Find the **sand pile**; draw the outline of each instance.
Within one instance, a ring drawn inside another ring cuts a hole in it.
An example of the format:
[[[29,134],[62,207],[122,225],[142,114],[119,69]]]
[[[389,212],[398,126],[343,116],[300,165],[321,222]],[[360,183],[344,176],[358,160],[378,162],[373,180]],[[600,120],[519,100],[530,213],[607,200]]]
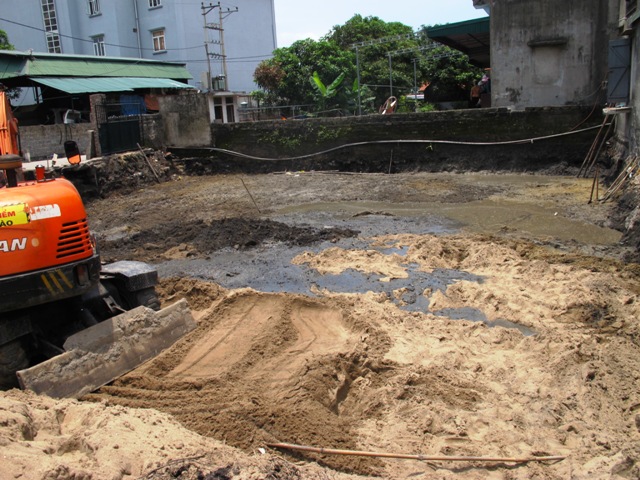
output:
[[[437,215],[443,212],[484,234],[435,235],[399,233],[408,221],[383,223],[392,229],[351,244],[338,242],[319,249],[315,240],[346,236],[356,217],[344,215],[308,230],[290,230],[288,234],[304,233],[296,244],[295,267],[326,276],[353,273],[386,287],[363,293],[341,293],[316,285],[309,294],[267,293],[246,288],[232,289],[194,278],[163,278],[160,293],[165,304],[187,297],[199,326],[165,353],[80,402],[52,400],[15,391],[0,394],[0,440],[5,461],[0,478],[51,479],[307,479],[376,477],[394,479],[545,479],[640,478],[640,286],[637,267],[593,255],[617,252],[616,240],[606,241],[588,222],[608,217],[606,205],[585,205],[585,184],[571,180],[440,175],[405,175],[389,176],[256,176],[247,182],[260,207],[275,209],[303,201],[348,202],[355,211],[385,211],[392,204]],[[113,257],[142,258],[206,257],[220,247],[241,249],[246,233],[224,218],[243,218],[256,212],[237,177],[218,176],[205,179],[185,179],[91,204],[90,217]],[[563,455],[565,461],[527,464],[404,460],[276,451],[265,447],[275,441],[320,447],[430,455],[525,457],[533,455]],[[269,250],[282,224],[252,221],[245,224],[257,237],[245,247]],[[201,243],[182,237],[174,252],[161,239],[150,242],[148,232],[163,232],[168,216]],[[419,288],[406,282],[417,272],[423,277],[444,272],[443,280]],[[471,202],[474,208],[437,202],[445,198]],[[213,232],[200,227],[219,226],[223,242],[217,246]],[[431,217],[410,217],[418,225],[432,225]],[[345,227],[324,237],[324,224]],[[583,225],[597,241],[576,234]],[[536,208],[517,210],[530,197]],[[382,216],[371,216],[376,226]],[[330,211],[333,203],[318,207]]]
[[[481,237],[400,235],[379,238],[380,245],[409,247],[405,255],[385,256],[380,263],[364,251],[363,257],[333,248],[314,254],[308,252],[297,259],[320,269],[353,268],[393,277],[413,263],[425,270],[436,268],[458,269],[474,275],[477,281],[459,280],[444,288],[419,293],[430,298],[428,313],[404,311],[385,293],[341,294],[320,291],[317,297],[286,294],[268,294],[247,289],[228,291],[207,283],[177,279],[163,284],[165,298],[187,297],[197,309],[198,329],[164,354],[88,399],[129,408],[152,408],[172,415],[183,427],[163,421],[181,433],[183,428],[253,453],[273,441],[333,448],[434,455],[493,456],[567,455],[567,460],[551,464],[497,465],[470,464],[282,453],[290,460],[305,458],[340,472],[389,478],[452,478],[464,471],[465,478],[610,478],[632,478],[639,473],[640,425],[640,346],[638,342],[638,286],[632,276],[610,264],[588,268],[550,261],[544,250],[520,252],[509,245]],[[488,322],[451,319],[451,312],[468,307],[482,310]],[[525,325],[535,334],[526,336],[519,329],[486,326],[497,320]],[[186,453],[191,433],[180,440]],[[158,432],[141,431],[143,438],[152,438]],[[160,435],[170,441],[171,433]]]

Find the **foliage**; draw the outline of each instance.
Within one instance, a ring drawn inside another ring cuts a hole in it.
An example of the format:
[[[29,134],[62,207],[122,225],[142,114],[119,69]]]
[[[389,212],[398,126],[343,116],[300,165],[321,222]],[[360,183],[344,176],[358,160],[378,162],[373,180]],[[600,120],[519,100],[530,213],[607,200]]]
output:
[[[355,78],[355,59],[352,52],[343,50],[333,43],[327,42],[317,42],[310,39],[294,42],[290,47],[277,49],[273,53],[273,58],[262,62],[256,71],[259,75],[254,74],[254,79],[259,86],[271,93],[275,100],[285,104],[311,107],[316,104],[317,96],[316,88],[310,82],[314,72],[319,72],[320,77],[336,79],[343,73],[346,79]]]
[[[257,84],[268,91],[274,91],[278,89],[285,76],[285,73],[281,66],[278,62],[263,62],[259,64],[254,73],[254,79]]]
[[[435,105],[431,103],[423,102],[421,103],[420,103],[417,109],[418,114],[419,113],[424,113],[431,112],[437,110]]]
[[[7,34],[4,30],[0,30],[0,50],[15,50],[14,45],[9,42],[9,39]],[[7,90],[7,94],[10,99],[14,100],[18,98],[20,94],[22,89],[18,88],[12,88]]]
[[[272,144],[282,148],[285,150],[294,151],[301,145],[303,138],[299,135],[293,135],[274,128],[271,132],[261,135],[259,139],[260,143],[268,144]]]
[[[9,40],[8,36],[6,32],[2,30],[0,30],[0,50],[14,50],[15,48],[9,41]]]
[[[327,109],[327,101],[335,97],[338,92],[339,87],[341,86],[345,77],[344,71],[328,86],[323,83],[317,71],[314,72],[311,78],[312,83],[316,88],[319,95],[318,101],[322,112]]]
[[[376,112],[390,95],[400,98],[415,91],[424,84],[428,84],[425,99],[429,102],[460,100],[466,99],[471,85],[481,77],[482,72],[470,64],[467,57],[459,52],[432,42],[426,35],[426,26],[415,36],[412,28],[398,22],[387,23],[377,17],[365,17],[355,15],[343,25],[334,26],[329,33],[319,41],[308,39],[295,42],[289,47],[274,50],[272,59],[261,62],[254,74],[254,80],[265,92],[264,99],[275,105],[295,105],[318,111],[334,108],[356,114],[359,104],[363,113]],[[407,111],[422,110],[412,102]],[[358,72],[360,81],[358,90]]]
[[[332,42],[344,49],[349,49],[353,44],[380,38],[405,35],[411,35],[413,32],[412,28],[401,23],[397,22],[387,23],[377,17],[366,17],[356,14],[342,26],[334,26],[332,29],[322,40]],[[381,50],[386,51],[383,45]]]

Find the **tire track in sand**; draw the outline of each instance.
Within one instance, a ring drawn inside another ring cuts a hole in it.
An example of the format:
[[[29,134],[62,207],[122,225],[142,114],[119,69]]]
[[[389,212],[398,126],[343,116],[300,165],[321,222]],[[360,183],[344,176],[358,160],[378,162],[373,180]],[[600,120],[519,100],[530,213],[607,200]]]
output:
[[[353,334],[344,326],[342,310],[312,299],[254,292],[237,298],[211,314],[216,318],[215,324],[193,344],[183,359],[167,376],[184,380],[203,380],[220,377],[241,367],[255,351],[263,355],[256,361],[249,362],[249,371],[244,373],[254,382],[263,384],[270,389],[280,390],[285,387],[296,372],[303,367],[305,362],[317,355],[335,354],[345,350],[350,343]],[[293,332],[294,338],[287,342],[282,339],[285,330]],[[277,347],[281,342],[282,348]]]

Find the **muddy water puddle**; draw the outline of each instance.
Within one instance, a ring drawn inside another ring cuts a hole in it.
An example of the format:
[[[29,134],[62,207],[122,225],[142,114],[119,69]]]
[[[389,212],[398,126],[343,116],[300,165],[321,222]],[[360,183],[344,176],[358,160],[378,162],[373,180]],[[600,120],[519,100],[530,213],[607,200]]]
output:
[[[518,328],[525,336],[535,332],[503,319],[489,321],[481,310],[470,308],[434,311],[429,310],[430,296],[437,291],[446,291],[448,286],[460,281],[482,282],[482,278],[460,271],[437,269],[431,272],[420,271],[414,263],[402,263],[408,278],[384,279],[379,275],[349,268],[337,274],[322,274],[306,265],[294,265],[291,260],[305,252],[318,253],[335,246],[347,250],[376,250],[384,255],[406,256],[406,249],[390,247],[373,247],[372,237],[396,234],[450,234],[465,231],[494,234],[516,232],[529,238],[558,243],[574,242],[595,245],[614,245],[620,240],[621,233],[570,217],[558,203],[550,202],[545,196],[553,190],[559,190],[564,195],[582,195],[584,186],[574,179],[542,179],[525,176],[503,177],[469,175],[462,178],[462,182],[477,187],[479,182],[488,185],[514,184],[525,191],[524,197],[507,193],[492,195],[482,199],[458,203],[430,202],[397,203],[374,201],[344,201],[307,203],[279,208],[270,215],[269,219],[291,225],[305,225],[316,228],[347,228],[361,232],[355,237],[303,247],[288,246],[280,243],[263,244],[249,250],[222,249],[205,259],[171,260],[158,266],[161,276],[188,276],[213,281],[229,289],[248,287],[263,292],[283,292],[310,295],[325,291],[340,293],[360,293],[371,292],[384,294],[401,309],[431,313],[449,318],[480,322],[492,327]],[[426,183],[420,189],[433,187]]]
[[[557,239],[563,241],[573,240],[580,243],[600,245],[612,245],[618,243],[621,238],[621,233],[615,230],[568,218],[559,211],[552,208],[510,201],[498,201],[489,199],[460,205],[453,205],[441,206],[439,210],[440,214],[451,220],[460,222],[469,230],[485,233],[493,233],[506,229],[524,232],[541,239]]]
[[[311,214],[317,212],[332,212],[339,218],[348,218],[357,215],[375,214],[408,219],[427,216],[444,225],[461,230],[484,233],[496,233],[507,230],[520,231],[542,240],[553,239],[598,245],[613,245],[620,241],[621,233],[615,230],[598,226],[590,223],[568,218],[562,211],[551,206],[540,205],[505,199],[486,199],[462,204],[428,203],[417,203],[396,205],[382,202],[355,202],[317,203],[281,209],[280,213],[299,214]]]
[[[421,271],[415,263],[400,263],[407,272],[407,278],[385,278],[381,275],[348,268],[337,274],[322,274],[307,265],[296,265],[291,260],[305,252],[319,253],[327,249],[336,247],[348,250],[374,250],[383,255],[405,257],[407,253],[407,247],[372,246],[374,236],[401,233],[428,234],[436,235],[454,233],[462,229],[463,223],[404,206],[393,207],[386,205],[386,210],[379,209],[382,205],[372,204],[362,205],[357,210],[355,204],[338,212],[333,212],[329,209],[287,213],[272,218],[278,221],[289,224],[304,223],[318,228],[344,226],[360,231],[360,235],[355,238],[345,238],[332,242],[324,242],[313,246],[299,247],[289,246],[278,242],[247,250],[228,248],[219,250],[207,258],[171,260],[157,266],[162,277],[177,276],[186,276],[214,282],[228,289],[251,288],[258,291],[275,293],[280,292],[315,296],[323,292],[346,293],[361,293],[372,292],[385,295],[402,310],[430,313],[455,319],[482,322],[489,326],[519,329],[525,335],[530,335],[534,332],[506,320],[489,321],[481,311],[476,309],[463,309],[429,312],[430,296],[437,291],[445,292],[448,286],[460,281],[483,282],[482,278],[464,271],[441,269],[435,269],[430,272]],[[398,215],[399,210],[406,214]]]

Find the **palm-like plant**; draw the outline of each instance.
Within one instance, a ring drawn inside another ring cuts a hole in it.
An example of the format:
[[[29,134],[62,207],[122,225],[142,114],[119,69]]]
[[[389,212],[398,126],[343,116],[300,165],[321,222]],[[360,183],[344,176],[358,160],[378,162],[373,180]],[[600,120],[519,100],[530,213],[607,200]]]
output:
[[[336,96],[345,78],[345,73],[343,72],[337,77],[327,86],[322,81],[317,71],[314,71],[311,80],[312,85],[314,85],[319,95],[320,109],[322,111],[326,110],[328,100]]]

